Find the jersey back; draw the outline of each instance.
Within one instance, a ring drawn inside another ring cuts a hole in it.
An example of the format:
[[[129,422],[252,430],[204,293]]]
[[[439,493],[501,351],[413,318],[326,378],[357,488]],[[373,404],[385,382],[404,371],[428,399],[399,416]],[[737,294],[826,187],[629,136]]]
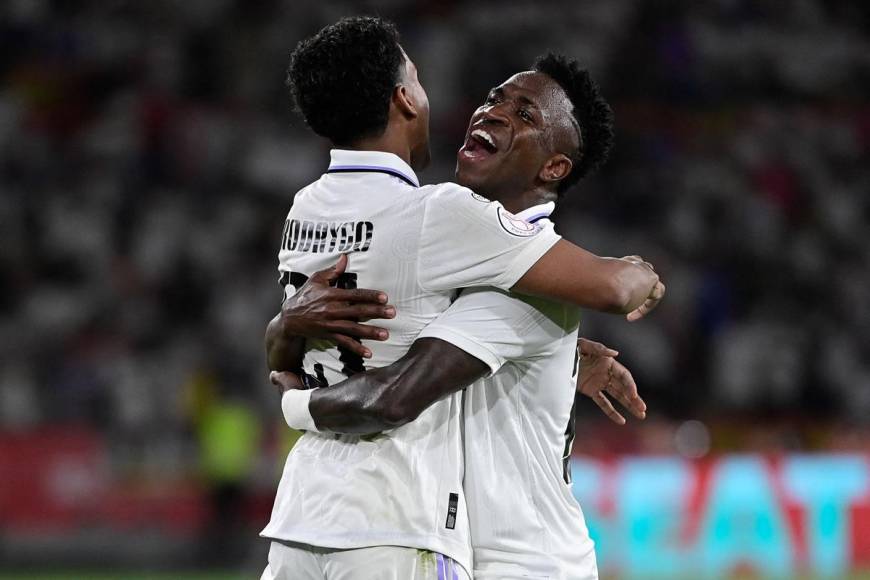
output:
[[[549,228],[538,228],[530,234],[519,235],[504,224],[504,210],[499,204],[491,203],[452,183],[421,187],[388,173],[369,171],[329,173],[297,194],[283,230],[278,266],[289,296],[313,273],[333,265],[341,253],[350,253],[347,271],[336,283],[341,286],[384,290],[397,312],[396,318],[376,322],[390,331],[389,340],[366,342],[373,356],[365,361],[324,341],[308,341],[304,369],[331,386],[364,369],[388,365],[405,354],[422,329],[449,306],[457,288],[487,284],[509,287],[560,238]],[[471,570],[467,511],[462,487],[463,469],[460,395],[451,396],[432,405],[410,424],[368,437],[307,431],[288,455],[270,522],[261,534],[266,537],[330,548],[400,545],[444,553]]]

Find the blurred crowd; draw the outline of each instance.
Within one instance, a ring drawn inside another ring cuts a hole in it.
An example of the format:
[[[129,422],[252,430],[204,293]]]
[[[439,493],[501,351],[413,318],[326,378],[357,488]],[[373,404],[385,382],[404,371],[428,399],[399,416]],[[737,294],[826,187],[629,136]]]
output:
[[[329,150],[292,112],[284,80],[289,53],[298,40],[345,15],[374,12],[397,21],[407,53],[416,61],[432,107],[433,166],[421,175],[427,183],[452,179],[453,159],[470,114],[491,88],[550,48],[586,62],[617,114],[617,147],[605,168],[566,196],[556,214],[557,228],[568,238],[603,255],[640,254],[655,263],[670,291],[659,311],[640,323],[590,313],[581,333],[618,349],[643,391],[656,426],[691,419],[835,424],[865,431],[870,413],[870,119],[870,7],[862,2],[720,0],[713,2],[622,0],[487,3],[456,1],[401,2],[192,0],[173,2],[11,0],[0,5],[0,432],[24,432],[48,425],[87,425],[106,437],[115,471],[161,478],[200,471],[218,487],[253,477],[269,492],[281,459],[255,457],[280,427],[275,396],[266,379],[261,334],[280,303],[276,258],[280,228],[296,190],[321,175]],[[227,423],[247,434],[229,459],[220,455]],[[782,444],[800,448],[827,443],[800,435]],[[584,419],[599,421],[592,404],[580,406]]]

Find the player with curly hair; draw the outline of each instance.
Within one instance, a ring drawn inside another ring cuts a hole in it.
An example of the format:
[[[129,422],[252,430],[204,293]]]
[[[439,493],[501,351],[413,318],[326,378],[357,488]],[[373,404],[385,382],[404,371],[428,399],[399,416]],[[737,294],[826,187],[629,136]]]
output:
[[[594,555],[578,508],[562,480],[564,452],[570,448],[574,386],[566,389],[574,370],[579,306],[640,316],[660,299],[658,276],[642,260],[600,258],[558,239],[548,218],[564,181],[602,163],[612,142],[608,113],[570,99],[586,89],[569,64],[563,83],[541,71],[526,71],[498,86],[473,116],[457,160],[457,178],[477,191],[451,183],[420,187],[414,171],[428,161],[428,101],[405,52],[398,71],[366,61],[395,62],[395,30],[375,19],[348,19],[326,29],[296,49],[290,66],[290,87],[307,124],[338,146],[325,176],[297,193],[283,233],[279,261],[287,299],[266,333],[270,367],[304,376],[307,389],[289,373],[275,379],[283,387],[282,408],[289,426],[306,430],[287,459],[272,518],[262,535],[274,540],[264,578],[455,579],[470,577],[474,521],[500,522],[491,542],[515,547],[527,570],[555,572],[577,539],[583,559],[565,577],[594,577]],[[490,496],[496,483],[479,469],[470,489],[467,456],[487,453],[483,466],[498,458],[507,461],[506,473],[522,495],[540,484],[546,491],[544,507],[509,505]],[[462,404],[480,421],[479,448],[463,450]],[[546,467],[533,475],[528,462],[519,465],[502,446],[515,444],[518,453],[535,452]],[[568,513],[551,536],[540,534],[541,519],[564,507]],[[495,387],[475,385],[471,390],[485,399],[462,401],[461,388],[490,374]],[[514,560],[500,560],[508,567],[489,570],[491,578],[520,572]],[[356,104],[358,96],[387,99],[387,108]],[[531,520],[539,527],[523,533],[527,543],[518,545],[514,532]],[[386,319],[380,329],[353,322],[354,317]],[[537,435],[515,425],[529,419],[543,427]],[[552,554],[526,562],[526,555],[544,545]],[[539,63],[555,71],[560,59],[550,56]],[[494,434],[504,438],[499,446],[486,446]],[[501,527],[511,517],[520,517],[518,526]],[[324,268],[345,252],[338,268]],[[365,347],[351,336],[376,340]],[[487,401],[498,392],[499,409]],[[560,482],[551,493],[553,469]],[[516,394],[522,393],[525,407],[517,407]],[[492,432],[486,425],[506,427],[504,432]],[[479,505],[465,507],[471,493]],[[383,292],[359,290],[377,285]],[[453,302],[458,288],[469,288]],[[494,506],[501,514],[483,515]],[[384,305],[389,294],[396,308]]]

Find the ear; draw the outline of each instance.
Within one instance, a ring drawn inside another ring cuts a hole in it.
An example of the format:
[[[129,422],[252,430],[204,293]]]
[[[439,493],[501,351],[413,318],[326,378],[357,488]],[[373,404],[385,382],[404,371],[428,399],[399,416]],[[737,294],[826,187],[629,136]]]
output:
[[[411,94],[404,85],[400,84],[393,89],[392,98],[392,102],[401,115],[409,119],[417,118],[418,114],[417,107]]]
[[[573,167],[572,161],[565,155],[560,153],[553,156],[547,160],[539,171],[538,178],[545,183],[552,183],[560,181],[569,175]]]

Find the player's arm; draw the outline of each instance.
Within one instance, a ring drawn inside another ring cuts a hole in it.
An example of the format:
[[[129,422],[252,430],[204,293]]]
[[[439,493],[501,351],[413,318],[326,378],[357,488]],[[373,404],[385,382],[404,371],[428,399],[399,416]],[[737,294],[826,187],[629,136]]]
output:
[[[298,376],[289,372],[272,373],[271,379],[282,394],[282,407],[288,423],[291,427],[354,434],[370,434],[397,427],[414,420],[425,409],[440,399],[469,385],[489,371],[489,366],[471,354],[443,340],[432,338],[422,338],[415,341],[407,353],[391,365],[357,374],[335,385],[311,390],[302,390],[302,383]]]
[[[299,371],[302,367],[305,350],[305,337],[297,336],[286,330],[282,323],[282,314],[278,313],[268,324],[265,337],[265,345],[267,365],[270,370],[283,371]]]
[[[347,255],[341,255],[333,267],[315,273],[291,296],[283,302],[281,312],[268,323],[265,338],[267,362],[270,370],[283,371],[299,371],[302,367],[306,337],[327,339],[365,358],[371,357],[371,352],[359,342],[360,339],[385,340],[390,336],[385,328],[360,323],[375,318],[387,319],[395,317],[395,308],[387,304],[388,296],[380,291],[361,289],[340,289],[332,286],[345,270],[348,260]]]
[[[445,311],[423,329],[407,354],[390,366],[356,375],[337,385],[311,391],[291,390],[283,394],[282,403],[285,418],[291,427],[358,433],[374,432],[401,425],[416,418],[425,408],[447,395],[465,387],[488,373],[496,373],[506,362],[546,354],[552,341],[552,318],[535,307],[536,299],[522,299],[493,289],[473,288],[467,290]],[[299,389],[300,379],[288,373],[272,374],[272,380],[282,389]]]
[[[651,266],[636,256],[621,258],[602,258],[562,239],[548,223],[531,224],[512,215],[498,203],[488,201],[461,187],[447,184],[427,198],[421,236],[417,274],[422,287],[427,290],[441,291],[462,288],[493,286],[500,289],[538,296],[600,311],[628,314],[630,320],[637,320],[654,307],[664,294],[664,286]]]
[[[560,240],[541,257],[517,282],[512,291],[559,300],[595,310],[629,315],[629,320],[637,320],[654,308],[664,295],[665,287],[650,264],[635,256],[620,258],[600,257],[564,240]]]

